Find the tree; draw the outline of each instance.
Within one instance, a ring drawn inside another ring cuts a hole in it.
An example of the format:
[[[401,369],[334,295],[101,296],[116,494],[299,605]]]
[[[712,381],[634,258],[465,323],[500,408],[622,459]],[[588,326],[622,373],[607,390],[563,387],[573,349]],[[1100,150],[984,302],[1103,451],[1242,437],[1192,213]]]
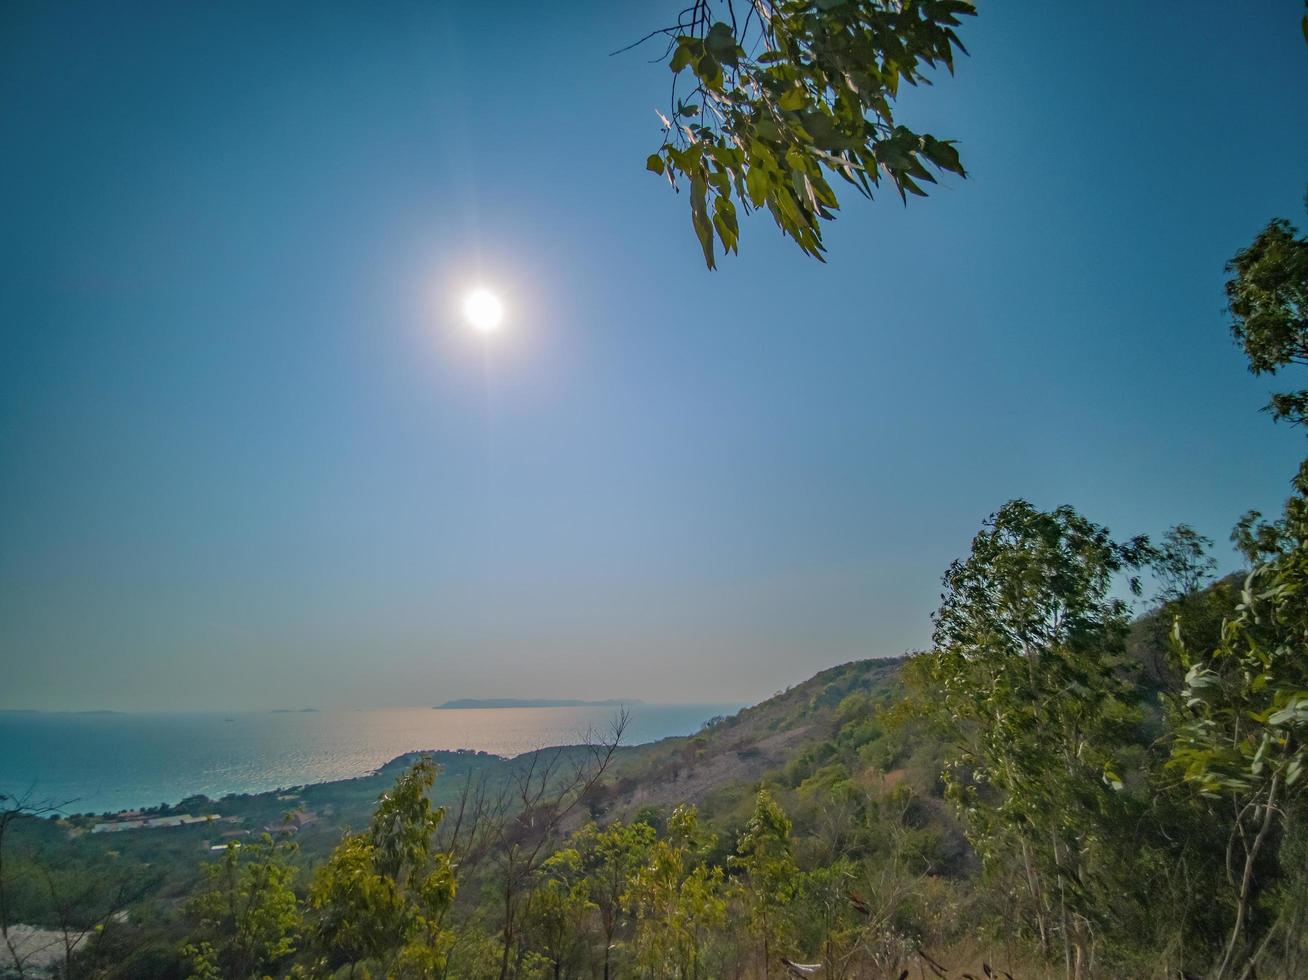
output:
[[[598,911],[603,944],[603,980],[610,980],[619,926],[626,906],[624,897],[634,876],[647,862],[656,837],[653,827],[643,822],[626,823],[615,821],[602,829],[593,823],[589,824],[572,837],[571,844],[579,856],[586,876],[590,899]]]
[[[1279,218],[1271,221],[1249,246],[1237,253],[1226,266],[1233,275],[1226,285],[1233,335],[1249,358],[1249,370],[1256,375],[1276,375],[1286,366],[1308,366],[1308,243],[1288,221]],[[1274,394],[1266,408],[1275,419],[1300,424],[1308,419],[1308,389]]]
[[[740,0],[740,11],[734,1],[693,0],[674,25],[651,32],[645,39],[666,37],[669,65],[675,77],[670,115],[662,115],[664,142],[647,160],[647,169],[689,186],[692,224],[709,268],[715,268],[715,236],[725,252],[737,252],[740,212],[766,208],[782,232],[810,256],[823,257],[822,222],[833,219],[840,203],[827,177],[835,174],[869,199],[884,178],[903,198],[927,194],[923,185],[936,182],[931,169],[966,176],[954,143],[910,130],[895,119],[894,105],[901,85],[928,84],[928,70],[941,65],[952,73],[955,51],[965,51],[954,29],[976,10],[968,0]]]
[[[595,909],[583,871],[581,855],[574,848],[562,848],[550,856],[542,865],[537,875],[538,880],[528,897],[526,915],[527,931],[537,936],[537,945],[546,960],[553,980],[561,980],[584,953],[588,941],[587,926],[590,912]]]
[[[596,789],[609,766],[626,730],[628,713],[624,708],[615,719],[606,739],[587,738],[587,744],[570,749],[554,749],[535,752],[511,778],[510,794],[502,799],[485,822],[502,912],[502,953],[500,980],[505,980],[514,973],[522,899],[531,882],[557,842],[565,819]]]
[[[46,803],[34,804],[28,796],[18,797],[0,793],[0,940],[4,947],[4,955],[0,963],[7,970],[13,970],[20,979],[25,975],[25,964],[32,951],[21,951],[17,938],[12,931],[15,924],[11,921],[10,904],[10,891],[13,885],[12,872],[6,861],[6,840],[12,827],[22,820],[38,818],[54,811],[54,807]]]
[[[787,937],[787,912],[796,892],[799,870],[792,856],[791,821],[764,787],[757,794],[754,811],[738,841],[736,854],[731,861],[743,873],[742,886],[751,929],[759,941],[762,957],[762,976],[766,979],[770,973],[773,958],[789,951],[784,948]]]
[[[1208,553],[1212,540],[1198,533],[1189,525],[1182,523],[1169,528],[1163,535],[1151,563],[1160,585],[1159,597],[1166,602],[1175,602],[1198,591],[1211,579],[1217,563]]]
[[[266,975],[295,950],[303,926],[298,900],[292,886],[297,871],[290,862],[296,847],[289,843],[276,843],[266,834],[260,843],[247,844],[231,842],[220,860],[205,866],[203,884],[188,905],[188,912],[196,928],[183,951],[192,964],[192,978],[207,980],[210,976],[237,979]]]
[[[1216,642],[1224,617],[1235,608],[1237,590],[1229,579],[1212,582],[1217,563],[1209,552],[1213,541],[1186,524],[1177,524],[1165,531],[1150,562],[1156,585],[1154,600],[1158,606],[1132,624],[1128,647],[1131,655],[1144,669],[1140,682],[1166,699],[1174,699],[1179,692],[1184,671],[1176,659],[1170,639],[1176,619],[1184,621],[1187,634],[1206,643]]]
[[[633,940],[635,966],[638,976],[663,980],[698,980],[718,975],[710,959],[710,939],[726,922],[727,905],[721,868],[708,865],[704,859],[716,840],[700,828],[697,809],[690,804],[677,807],[668,820],[667,836],[653,844],[648,860],[632,880],[624,903],[635,911],[636,925]]]
[[[428,794],[437,773],[434,764],[424,756],[398,778],[393,789],[381,797],[367,832],[347,835],[315,877],[310,903],[316,917],[316,937],[331,969],[368,962],[379,963],[388,977],[435,977],[441,970],[451,938],[443,926],[444,916],[454,901],[456,886],[454,866],[448,852],[437,850],[434,841],[444,811],[432,807]]]
[[[62,952],[61,976],[65,978],[77,977],[87,980],[112,973],[117,965],[104,951],[120,939],[118,933],[127,931],[118,924],[124,919],[128,908],[158,884],[157,876],[107,869],[99,873],[87,873],[83,868],[71,872],[42,866],[41,875],[61,940]]]
[[[456,855],[463,874],[482,868],[496,894],[499,922],[499,980],[517,975],[526,951],[522,929],[526,903],[545,863],[561,840],[563,826],[584,802],[593,800],[623,738],[629,715],[625,709],[617,713],[604,737],[590,732],[582,745],[538,750],[517,761],[496,789],[483,778],[468,782],[458,804],[446,844],[448,854]]]
[[[795,911],[800,930],[808,940],[807,945],[819,950],[826,977],[842,980],[857,968],[858,943],[862,932],[862,916],[850,899],[851,883],[857,876],[857,864],[848,858],[840,857],[812,868],[801,876]]]
[[[1124,656],[1129,607],[1110,593],[1118,576],[1138,568],[1153,555],[1144,537],[1117,544],[1107,531],[1065,506],[1046,513],[1015,499],[993,514],[974,540],[969,558],[952,563],[944,578],[946,590],[935,618],[934,650],[917,658],[913,668],[925,688],[920,705],[953,746],[945,774],[948,790],[984,863],[1018,868],[1035,910],[1035,930],[1045,951],[1061,935],[1067,975],[1079,977],[1087,974],[1096,933],[1117,889],[1111,873],[1121,865],[1110,840],[1114,828],[1124,824],[1117,757],[1136,720]]]
[[[1192,647],[1178,621],[1174,644],[1186,674],[1179,721],[1174,736],[1171,764],[1229,828],[1226,866],[1232,922],[1216,977],[1251,976],[1276,928],[1273,920],[1254,921],[1259,894],[1268,891],[1286,871],[1279,858],[1283,833],[1302,795],[1308,752],[1308,658],[1303,649],[1308,630],[1308,469],[1305,465],[1296,480],[1296,491],[1274,533],[1254,536],[1275,544],[1275,551],[1248,574],[1235,615],[1226,621],[1214,648]]]

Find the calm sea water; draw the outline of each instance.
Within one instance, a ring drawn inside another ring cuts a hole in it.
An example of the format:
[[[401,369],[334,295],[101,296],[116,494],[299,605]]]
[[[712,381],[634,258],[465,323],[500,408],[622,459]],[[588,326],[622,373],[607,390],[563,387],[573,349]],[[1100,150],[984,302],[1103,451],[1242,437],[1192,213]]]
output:
[[[399,755],[415,750],[470,749],[510,756],[547,746],[579,742],[588,730],[606,731],[617,713],[615,707],[451,709],[403,708],[282,713],[97,715],[0,713],[0,791],[67,804],[69,812],[101,812],[174,802],[197,792],[216,798],[231,792],[260,792],[282,787],[351,777],[370,772]],[[633,705],[624,745],[693,733],[711,716],[733,713],[740,705]]]

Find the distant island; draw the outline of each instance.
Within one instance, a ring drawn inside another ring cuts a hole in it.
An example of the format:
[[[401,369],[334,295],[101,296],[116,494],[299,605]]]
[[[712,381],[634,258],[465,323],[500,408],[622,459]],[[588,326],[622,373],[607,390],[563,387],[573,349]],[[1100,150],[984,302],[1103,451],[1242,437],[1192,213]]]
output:
[[[626,705],[639,705],[644,703],[638,699],[617,699],[595,700],[565,699],[527,699],[496,698],[492,699],[457,699],[448,701],[435,707],[439,709],[513,708],[595,707],[618,707]]]

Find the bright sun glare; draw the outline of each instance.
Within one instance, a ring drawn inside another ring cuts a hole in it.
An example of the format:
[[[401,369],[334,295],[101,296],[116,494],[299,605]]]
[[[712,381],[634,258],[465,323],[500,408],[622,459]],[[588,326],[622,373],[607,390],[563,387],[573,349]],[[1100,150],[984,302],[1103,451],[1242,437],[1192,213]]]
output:
[[[498,329],[504,317],[504,305],[496,294],[483,287],[479,287],[468,293],[463,302],[464,315],[470,325],[479,332],[490,333]]]

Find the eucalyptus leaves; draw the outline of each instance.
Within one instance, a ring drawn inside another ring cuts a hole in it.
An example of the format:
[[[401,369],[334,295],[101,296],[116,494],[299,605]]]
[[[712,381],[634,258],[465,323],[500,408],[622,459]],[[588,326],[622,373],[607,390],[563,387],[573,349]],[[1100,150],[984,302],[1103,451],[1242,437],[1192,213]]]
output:
[[[716,267],[715,240],[726,253],[738,251],[740,213],[766,208],[780,229],[812,257],[823,258],[822,222],[834,218],[840,204],[829,177],[834,174],[868,198],[886,180],[906,202],[909,195],[923,196],[940,171],[966,176],[953,142],[918,133],[896,121],[894,103],[902,85],[928,84],[927,71],[941,65],[952,73],[956,51],[965,51],[954,29],[976,10],[965,0],[809,0],[749,0],[739,12],[727,1],[723,20],[714,20],[712,3],[699,0],[676,26],[655,32],[669,36],[670,68],[677,77],[670,116],[664,115],[664,143],[646,162],[649,170],[666,176],[672,185],[688,184],[692,223],[709,269]]]

